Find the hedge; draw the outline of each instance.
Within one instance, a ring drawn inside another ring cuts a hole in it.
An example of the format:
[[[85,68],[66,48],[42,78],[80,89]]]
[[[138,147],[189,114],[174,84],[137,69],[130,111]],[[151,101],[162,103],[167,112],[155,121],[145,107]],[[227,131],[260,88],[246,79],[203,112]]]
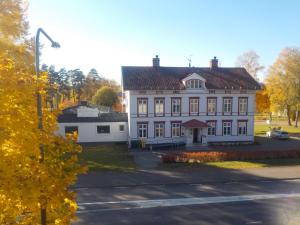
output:
[[[293,158],[300,158],[300,150],[288,150],[284,151],[246,151],[248,152],[242,151],[225,151],[223,152],[219,151],[205,152],[192,152],[172,153],[163,155],[162,158],[163,163],[202,163],[207,162],[230,161],[242,161],[261,160],[270,159]]]

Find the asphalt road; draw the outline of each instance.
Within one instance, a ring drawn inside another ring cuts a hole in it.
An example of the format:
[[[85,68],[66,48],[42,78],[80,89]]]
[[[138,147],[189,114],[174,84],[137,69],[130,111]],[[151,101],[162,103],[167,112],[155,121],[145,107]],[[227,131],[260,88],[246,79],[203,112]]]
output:
[[[186,184],[146,185],[129,186],[103,187],[77,188],[79,209],[78,210],[78,220],[72,224],[77,225],[102,224],[104,225],[117,224],[156,225],[158,224],[169,225],[185,224],[187,225],[198,224],[203,225],[210,224],[228,224],[241,225],[245,224],[300,225],[300,179],[284,179],[282,180],[260,180],[229,182],[210,183],[204,184],[196,183]]]

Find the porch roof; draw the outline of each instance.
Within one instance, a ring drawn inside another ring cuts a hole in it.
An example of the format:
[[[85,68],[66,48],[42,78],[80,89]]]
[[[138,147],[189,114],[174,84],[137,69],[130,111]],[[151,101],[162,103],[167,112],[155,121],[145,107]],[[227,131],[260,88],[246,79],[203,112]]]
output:
[[[188,128],[203,128],[208,127],[207,123],[205,123],[205,122],[194,119],[187,121],[181,124],[185,127]]]

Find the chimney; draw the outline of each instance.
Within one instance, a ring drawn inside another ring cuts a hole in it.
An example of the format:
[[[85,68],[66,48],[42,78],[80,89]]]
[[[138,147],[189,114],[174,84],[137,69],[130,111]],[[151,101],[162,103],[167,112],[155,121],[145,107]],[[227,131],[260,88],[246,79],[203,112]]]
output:
[[[211,59],[210,63],[210,67],[211,69],[215,69],[218,68],[218,60],[215,55],[213,59]]]
[[[155,58],[153,58],[153,67],[159,67],[160,65],[160,59],[157,54]]]

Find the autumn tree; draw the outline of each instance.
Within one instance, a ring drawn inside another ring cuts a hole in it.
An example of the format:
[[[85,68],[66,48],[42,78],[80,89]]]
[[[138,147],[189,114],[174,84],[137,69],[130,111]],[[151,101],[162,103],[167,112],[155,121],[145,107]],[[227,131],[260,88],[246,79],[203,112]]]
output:
[[[256,94],[256,112],[259,113],[270,113],[270,100],[268,92],[265,85],[263,84],[261,84],[261,90],[257,91]]]
[[[243,67],[247,70],[247,71],[254,79],[258,81],[258,73],[264,69],[264,65],[263,67],[259,62],[259,58],[258,54],[254,51],[249,51],[244,53],[238,57],[236,62],[236,66]]]
[[[71,136],[66,139],[55,135],[57,128],[56,115],[45,107],[43,109],[44,130],[39,132],[36,108],[36,92],[39,91],[43,97],[43,106],[45,106],[46,93],[49,84],[47,73],[43,73],[37,84],[37,78],[34,74],[34,63],[32,42],[26,39],[28,26],[25,17],[25,7],[22,1],[14,0],[0,1],[0,135],[0,224],[40,224],[40,210],[44,207],[47,211],[47,224],[69,224],[75,213],[76,206],[74,193],[68,190],[69,186],[75,182],[77,173],[83,170],[77,162],[77,154],[81,149],[74,142]],[[44,144],[45,154],[44,162],[40,163],[40,145]]]
[[[118,97],[117,92],[113,89],[109,87],[105,86],[101,88],[100,88],[93,97],[92,102],[93,100],[93,103],[100,106],[100,105],[112,107],[113,106],[118,102]]]

